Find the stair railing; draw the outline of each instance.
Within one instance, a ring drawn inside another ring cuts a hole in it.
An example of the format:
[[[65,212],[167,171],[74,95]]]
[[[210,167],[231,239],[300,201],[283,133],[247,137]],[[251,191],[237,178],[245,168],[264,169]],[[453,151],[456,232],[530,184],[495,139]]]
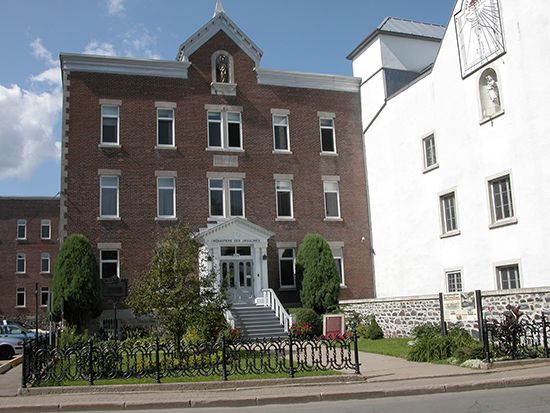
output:
[[[271,309],[279,319],[280,323],[284,328],[284,332],[289,332],[292,325],[292,318],[285,309],[276,294],[273,289],[262,289],[263,297],[264,307],[270,307]]]

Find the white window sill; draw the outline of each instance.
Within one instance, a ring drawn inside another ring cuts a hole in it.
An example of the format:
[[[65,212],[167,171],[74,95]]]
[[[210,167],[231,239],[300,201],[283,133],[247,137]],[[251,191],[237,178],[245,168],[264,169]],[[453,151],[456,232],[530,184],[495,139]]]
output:
[[[338,156],[338,153],[334,152],[325,152],[321,151],[320,154],[322,156]]]
[[[18,309],[26,308],[26,306],[15,306],[15,308],[20,308]]]
[[[178,218],[176,217],[155,217],[155,221],[178,221]]]
[[[46,305],[40,305],[40,308],[45,308],[48,306]]]
[[[276,221],[281,222],[292,222],[296,221],[296,219],[291,217],[278,217],[277,216]]]
[[[327,217],[322,221],[329,222],[339,222],[343,221],[343,219],[338,217]]]
[[[295,291],[297,290],[296,286],[281,286],[279,289],[279,291]]]
[[[41,271],[40,274],[48,275],[51,274],[51,271],[49,271],[45,272]]]
[[[26,272],[17,272],[16,270],[15,274],[18,275],[26,275]]]
[[[427,173],[431,171],[439,168],[439,164],[437,163],[434,164],[428,167],[423,170],[423,174]]]
[[[448,238],[460,235],[461,233],[461,231],[459,230],[453,230],[455,231],[450,231],[446,233],[440,235],[440,237],[441,239]]]
[[[493,229],[506,226],[511,225],[517,224],[518,221],[517,218],[513,217],[511,218],[509,218],[498,221],[489,225],[489,229]]]
[[[101,217],[97,217],[97,220],[100,221],[121,221],[121,218],[119,217],[105,217],[99,216]]]
[[[489,116],[485,117],[480,120],[479,124],[482,125],[493,120],[498,117],[499,117],[504,114],[504,110],[503,109],[498,112]]]
[[[288,155],[292,155],[292,151],[288,150],[279,150],[275,149],[271,151],[273,152],[271,153],[275,154]]]
[[[16,238],[16,241],[27,241],[27,238]]]
[[[167,145],[155,145],[154,149],[157,150],[166,150],[177,151],[177,146]]]
[[[42,241],[47,241],[51,240],[51,238],[41,238]]]
[[[226,152],[239,153],[243,153],[245,152],[244,149],[235,148],[231,148],[213,147],[208,147],[204,150],[208,151],[217,152]]]
[[[98,143],[98,148],[105,149],[119,149],[123,147],[119,144],[114,144],[100,143],[99,145]]]

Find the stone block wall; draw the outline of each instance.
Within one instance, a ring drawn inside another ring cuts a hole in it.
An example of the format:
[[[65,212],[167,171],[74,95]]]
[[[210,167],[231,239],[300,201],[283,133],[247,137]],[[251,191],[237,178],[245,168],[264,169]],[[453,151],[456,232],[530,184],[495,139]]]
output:
[[[377,321],[384,332],[385,337],[412,337],[412,331],[415,326],[426,323],[439,325],[440,319],[439,299],[437,295],[399,297],[341,301],[340,304],[345,313],[357,312],[365,316],[374,315]],[[550,287],[542,287],[529,289],[489,291],[482,291],[482,301],[484,314],[487,319],[499,319],[508,304],[513,305],[520,305],[521,310],[526,316],[536,320],[540,318],[542,312],[550,313]],[[477,322],[465,322],[460,325],[471,332],[474,336],[478,336],[478,326]]]

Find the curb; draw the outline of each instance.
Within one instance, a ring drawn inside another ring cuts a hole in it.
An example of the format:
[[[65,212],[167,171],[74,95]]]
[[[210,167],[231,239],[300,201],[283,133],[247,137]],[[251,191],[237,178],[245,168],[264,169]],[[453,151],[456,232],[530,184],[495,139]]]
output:
[[[1,366],[0,367],[0,374],[3,374],[15,367],[23,362],[23,358],[22,355],[17,356]]]
[[[488,362],[483,362],[481,368],[487,370],[492,370],[498,368],[516,367],[520,367],[524,366],[529,367],[534,365],[538,365],[538,367],[550,364],[550,360],[548,359],[534,358],[536,359],[513,360],[509,360],[497,361],[486,363]]]
[[[363,383],[367,381],[366,377],[354,374],[344,374],[346,375],[302,377],[289,379],[284,378],[278,379],[248,380],[220,381],[181,383],[139,384],[98,385],[90,386],[67,386],[18,388],[17,396],[37,396],[52,395],[75,394],[98,394],[121,393],[176,391],[178,392],[189,391],[222,390],[252,389],[266,387],[278,387],[307,386],[334,384]]]
[[[529,376],[512,379],[499,379],[466,383],[415,386],[399,389],[379,389],[344,392],[323,392],[310,394],[271,396],[256,396],[228,399],[221,398],[211,399],[185,399],[177,401],[145,402],[113,402],[83,403],[79,402],[55,403],[48,404],[44,403],[21,406],[16,405],[8,406],[0,406],[0,413],[17,411],[18,413],[53,412],[72,410],[89,411],[110,411],[136,409],[152,409],[156,410],[172,408],[203,407],[231,407],[260,406],[270,404],[294,404],[327,401],[355,400],[445,393],[527,386],[531,385],[550,384],[550,375],[545,376]]]

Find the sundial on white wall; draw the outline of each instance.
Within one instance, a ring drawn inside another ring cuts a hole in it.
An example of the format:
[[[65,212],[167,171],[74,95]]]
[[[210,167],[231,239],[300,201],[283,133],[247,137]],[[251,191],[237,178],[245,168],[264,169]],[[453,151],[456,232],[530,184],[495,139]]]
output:
[[[463,0],[461,10],[455,16],[455,24],[462,74],[463,78],[467,76],[486,64],[505,53],[505,49],[499,0]]]

